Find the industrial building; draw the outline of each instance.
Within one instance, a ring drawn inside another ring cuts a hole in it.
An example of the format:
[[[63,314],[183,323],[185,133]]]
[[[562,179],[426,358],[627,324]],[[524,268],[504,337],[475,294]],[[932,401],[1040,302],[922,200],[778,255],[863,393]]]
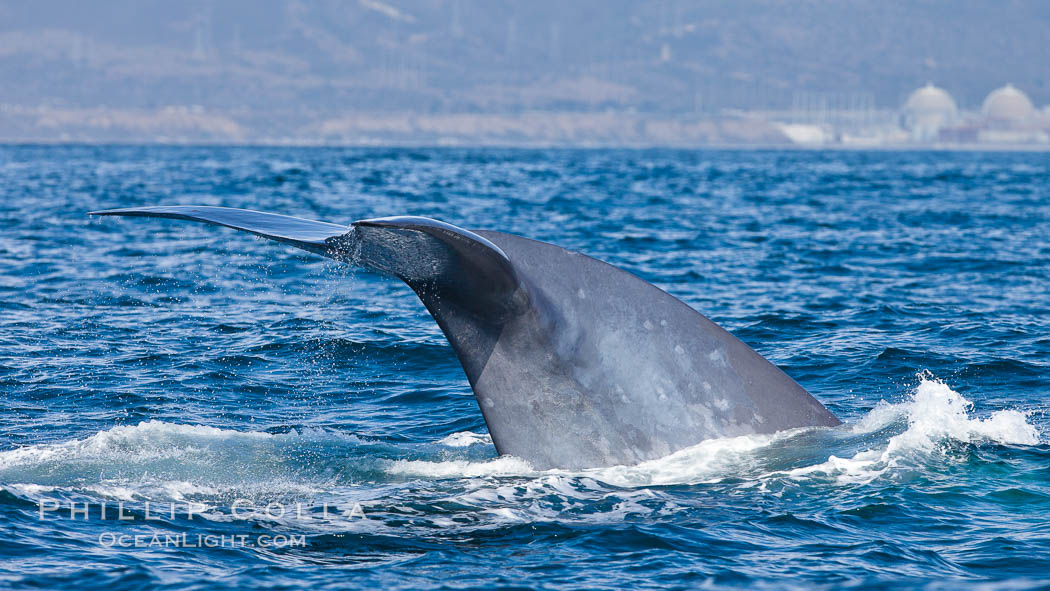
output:
[[[1039,110],[1024,91],[1009,83],[990,92],[978,108],[962,109],[949,91],[930,82],[909,94],[899,109],[875,108],[873,100],[855,101],[837,101],[827,99],[836,95],[809,93],[796,99],[790,110],[755,112],[751,114],[773,122],[790,141],[800,145],[885,146],[988,146],[1028,148],[1050,147],[1050,105]]]

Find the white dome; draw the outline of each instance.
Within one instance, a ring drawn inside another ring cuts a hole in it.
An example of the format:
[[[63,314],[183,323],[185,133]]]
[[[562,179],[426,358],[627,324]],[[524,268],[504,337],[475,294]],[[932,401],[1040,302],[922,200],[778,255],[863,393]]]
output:
[[[924,87],[918,89],[910,94],[904,106],[901,121],[903,127],[909,132],[912,141],[919,143],[926,143],[936,141],[939,136],[941,130],[953,124],[957,118],[957,105],[948,92],[928,82]]]
[[[940,115],[948,117],[954,116],[957,110],[956,104],[950,94],[943,89],[935,86],[931,83],[927,83],[924,87],[918,89],[910,94],[905,104],[905,111],[913,116]]]
[[[1031,118],[1035,112],[1033,104],[1026,94],[1008,83],[1007,85],[991,92],[984,101],[982,108],[983,114],[989,119],[1011,121],[1021,121]]]

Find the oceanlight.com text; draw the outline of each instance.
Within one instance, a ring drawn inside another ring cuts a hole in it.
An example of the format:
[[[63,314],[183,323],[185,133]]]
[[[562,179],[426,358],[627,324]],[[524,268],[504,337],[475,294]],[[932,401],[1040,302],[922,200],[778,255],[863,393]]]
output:
[[[306,546],[305,535],[283,534],[265,534],[253,536],[244,534],[232,535],[202,534],[119,534],[111,532],[104,532],[98,536],[98,543],[105,548],[247,548],[255,547],[264,548],[293,548]]]

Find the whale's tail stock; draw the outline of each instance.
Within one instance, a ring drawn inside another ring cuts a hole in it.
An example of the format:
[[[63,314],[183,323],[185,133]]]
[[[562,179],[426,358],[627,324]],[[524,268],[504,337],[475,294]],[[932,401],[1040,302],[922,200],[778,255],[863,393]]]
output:
[[[634,275],[587,256],[545,243],[495,231],[470,231],[432,219],[410,216],[370,219],[343,225],[248,210],[205,206],[159,206],[95,211],[92,215],[154,217],[194,221],[234,228],[403,280],[414,290],[451,343],[474,391],[498,452],[522,457],[538,468],[580,468],[632,463],[653,459],[710,438],[769,432],[796,427],[836,425],[840,422],[796,382],[732,335],[680,301]]]

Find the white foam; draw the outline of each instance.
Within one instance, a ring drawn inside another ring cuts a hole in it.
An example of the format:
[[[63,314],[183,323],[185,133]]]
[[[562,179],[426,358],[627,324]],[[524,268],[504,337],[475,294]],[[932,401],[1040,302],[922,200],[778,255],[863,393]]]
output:
[[[148,421],[133,425],[117,426],[82,439],[25,446],[0,453],[0,481],[46,485],[55,491],[87,492],[103,498],[128,501],[149,499],[179,501],[238,496],[256,498],[294,495],[307,496],[320,493],[332,485],[331,477],[323,474],[303,479],[299,464],[293,461],[304,445],[318,445],[336,452],[359,441],[355,436],[321,429],[308,429],[279,434],[223,429],[207,426]]]
[[[881,403],[852,428],[855,433],[867,433],[888,426],[903,416],[907,418],[907,428],[887,441],[884,446],[867,449],[849,458],[830,456],[826,462],[792,470],[786,473],[789,477],[832,476],[841,483],[869,482],[900,466],[901,462],[925,455],[946,453],[947,444],[954,442],[972,444],[988,442],[1004,444],[1033,445],[1040,443],[1040,436],[1035,426],[1029,423],[1027,414],[1016,410],[1000,410],[983,419],[970,416],[973,404],[941,381],[924,374],[920,382],[907,402],[894,405]]]
[[[740,460],[742,455],[768,445],[772,441],[789,437],[799,431],[795,430],[774,435],[759,435],[709,440],[659,459],[634,465],[582,470],[535,470],[527,461],[511,456],[502,456],[491,460],[475,461],[458,459],[443,461],[409,460],[386,461],[384,470],[391,475],[407,475],[434,478],[473,478],[497,476],[520,476],[535,477],[534,483],[568,496],[572,495],[566,479],[571,478],[576,484],[590,482],[595,488],[599,488],[598,482],[627,487],[699,482],[739,472],[741,467]]]
[[[179,445],[189,443],[202,444],[238,439],[259,440],[274,437],[267,433],[234,431],[199,425],[184,425],[152,420],[135,425],[119,426],[97,433],[84,439],[55,443],[31,445],[0,452],[0,469],[26,465],[73,459],[103,458],[118,455],[125,459],[157,459],[180,454]]]
[[[111,499],[125,501],[133,501],[137,499],[138,495],[136,490],[128,487],[111,485],[100,484],[86,487],[86,490],[106,498]]]
[[[505,476],[526,476],[538,474],[525,460],[510,456],[502,456],[491,460],[478,462],[463,460],[438,461],[410,460],[398,460],[387,462],[385,471],[390,474],[399,475],[410,475],[434,478]]]
[[[525,461],[507,456],[487,461],[452,460],[446,461],[392,461],[384,468],[390,474],[440,478],[471,478],[493,476],[523,476],[535,478],[534,482],[565,496],[573,496],[551,476],[569,477],[575,481],[586,478],[621,487],[635,487],[716,482],[729,478],[744,478],[746,485],[762,485],[772,479],[830,477],[844,483],[872,480],[897,467],[902,459],[924,454],[944,454],[949,442],[978,444],[985,442],[1028,445],[1039,444],[1039,434],[1025,413],[1014,410],[999,410],[984,418],[971,416],[973,404],[941,381],[925,374],[907,401],[895,404],[881,402],[865,416],[827,437],[840,442],[896,426],[904,430],[890,438],[874,440],[869,448],[848,457],[826,456],[826,461],[788,470],[778,469],[765,451],[780,445],[795,445],[788,440],[811,431],[807,429],[789,430],[770,435],[754,435],[708,440],[658,459],[630,466],[618,466],[580,471],[560,470],[536,471]],[[473,491],[478,500],[485,500],[482,491]]]
[[[30,483],[5,483],[2,488],[28,496],[35,496],[55,491],[57,487],[41,485]]]
[[[831,430],[800,429],[769,435],[752,435],[705,441],[667,456],[636,465],[584,470],[535,470],[527,461],[507,456],[487,460],[451,459],[445,461],[368,459],[393,478],[471,479],[460,500],[473,506],[490,507],[507,502],[521,504],[552,494],[563,500],[583,502],[609,494],[609,485],[642,490],[649,486],[719,482],[731,478],[742,487],[765,486],[784,480],[815,479],[833,484],[862,482],[892,475],[906,467],[952,453],[952,443],[1038,444],[1041,436],[1023,411],[1000,410],[981,417],[973,415],[973,404],[942,382],[926,375],[903,403],[881,403],[854,424]],[[35,445],[0,452],[0,479],[17,484],[23,493],[42,493],[55,487],[88,491],[103,497],[128,500],[226,498],[232,494],[267,497],[293,494],[305,498],[328,492],[338,483],[320,469],[305,477],[291,460],[299,457],[304,441],[358,440],[353,436],[318,430],[273,434],[151,421],[113,428],[79,440]],[[491,443],[489,435],[460,431],[436,442],[451,449]],[[618,510],[641,513],[647,510],[632,499],[618,499]],[[539,518],[552,508],[542,506],[531,513]],[[492,481],[493,477],[514,477],[513,481]],[[441,452],[442,456],[460,454],[452,449]]]
[[[907,408],[901,404],[893,404],[883,401],[879,401],[874,408],[856,422],[849,427],[850,431],[855,434],[865,434],[874,432],[889,426],[895,423],[907,415]]]
[[[1027,414],[1014,410],[1003,410],[992,413],[987,419],[976,419],[968,416],[973,404],[939,380],[924,377],[909,402],[905,404],[909,426],[905,432],[891,439],[888,450],[890,452],[907,449],[929,449],[947,439],[968,443],[976,443],[984,441],[1006,444],[1034,445],[1039,443],[1039,434],[1035,427],[1027,422]]]
[[[530,519],[520,511],[515,511],[506,507],[500,507],[502,508],[489,509],[484,512],[501,521],[530,521]]]
[[[776,435],[753,435],[707,440],[664,457],[631,466],[617,466],[585,471],[588,475],[608,484],[626,487],[695,483],[719,480],[727,475],[743,473],[756,463],[753,452],[769,445],[774,439],[789,436],[790,432]]]
[[[477,433],[466,431],[451,434],[436,442],[440,445],[451,447],[467,447],[478,444],[491,444],[492,440],[490,435],[486,433]]]

